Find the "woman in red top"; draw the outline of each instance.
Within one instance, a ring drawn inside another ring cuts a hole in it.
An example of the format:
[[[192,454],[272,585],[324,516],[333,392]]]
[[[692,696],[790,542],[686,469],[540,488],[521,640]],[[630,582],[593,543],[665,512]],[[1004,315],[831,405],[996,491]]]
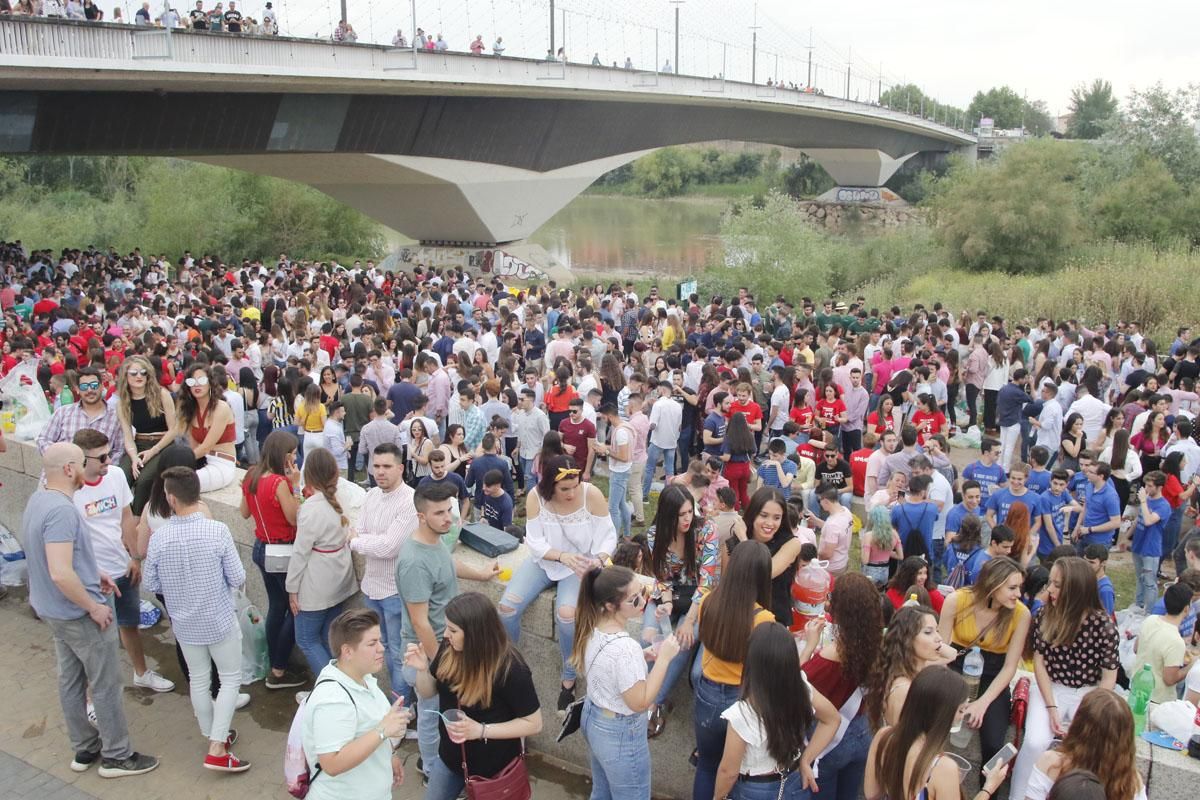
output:
[[[857,797],[863,781],[872,735],[868,724],[864,697],[872,671],[881,651],[883,624],[878,592],[871,580],[859,573],[849,573],[837,579],[830,597],[830,616],[836,628],[830,642],[820,646],[825,620],[818,617],[805,627],[805,646],[801,655],[802,668],[810,685],[839,709],[841,715],[852,720],[820,762],[820,796],[838,799]]]
[[[894,400],[890,394],[883,394],[880,398],[876,410],[870,413],[867,419],[867,424],[864,436],[864,445],[869,446],[874,446],[885,431],[891,430],[895,432],[896,428],[893,412],[894,408]]]
[[[922,589],[929,595],[929,605],[939,616],[945,599],[933,582],[925,559],[920,556],[911,556],[904,559],[897,568],[886,593],[894,608],[898,610],[908,600],[911,588]],[[918,590],[918,602],[924,602]]]
[[[807,402],[807,390],[803,388],[797,388],[789,415],[790,420],[796,423],[800,428],[800,433],[805,442],[811,437],[814,418],[814,409]]]
[[[295,643],[294,626],[286,584],[286,570],[275,572],[266,570],[265,549],[267,544],[292,544],[296,535],[296,523],[300,502],[294,491],[301,479],[296,460],[299,441],[295,435],[285,430],[276,430],[269,435],[262,446],[259,462],[247,473],[241,488],[242,497],[239,510],[243,518],[253,518],[256,538],[252,552],[252,560],[260,569],[268,599],[268,611],[266,617],[267,644],[271,669],[266,681],[267,688],[284,688],[302,685],[304,681],[286,670]]]
[[[179,394],[175,426],[144,456],[147,462],[158,452],[185,434],[197,460],[197,471],[202,492],[215,491],[231,484],[236,478],[236,462],[235,447],[236,429],[232,410],[223,398],[224,388],[215,384],[208,366],[202,363],[195,363],[184,374],[184,390]]]
[[[948,424],[946,416],[938,409],[937,402],[932,394],[923,394],[918,398],[919,408],[912,418],[912,425],[916,428],[918,435],[918,445],[924,445],[926,439],[938,434],[946,434],[948,430]]]
[[[1178,450],[1162,458],[1161,470],[1166,476],[1162,491],[1163,496],[1171,506],[1172,513],[1163,530],[1163,550],[1164,556],[1173,552],[1176,546],[1184,514],[1196,490],[1200,476],[1198,472],[1185,486],[1182,482],[1182,472],[1186,455]]]
[[[1162,451],[1168,440],[1168,433],[1165,416],[1162,412],[1152,411],[1148,416],[1141,430],[1137,432],[1130,438],[1129,445],[1139,456],[1144,473],[1159,469],[1162,459]]]
[[[820,428],[834,436],[835,443],[839,442],[840,425],[848,422],[847,409],[845,403],[839,398],[836,385],[829,383],[822,386],[820,399],[816,402],[816,421]]]
[[[557,430],[560,423],[569,416],[569,402],[578,395],[570,383],[571,371],[565,367],[559,367],[555,372],[552,386],[545,392],[544,399],[548,414],[551,430]]]

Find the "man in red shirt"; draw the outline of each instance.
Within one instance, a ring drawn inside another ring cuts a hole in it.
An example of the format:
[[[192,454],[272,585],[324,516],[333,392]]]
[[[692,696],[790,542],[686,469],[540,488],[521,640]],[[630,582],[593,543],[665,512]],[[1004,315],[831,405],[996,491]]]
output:
[[[560,422],[558,430],[562,437],[564,448],[584,475],[590,475],[594,456],[594,447],[596,439],[595,424],[583,417],[583,398],[575,397],[569,403],[569,416]]]

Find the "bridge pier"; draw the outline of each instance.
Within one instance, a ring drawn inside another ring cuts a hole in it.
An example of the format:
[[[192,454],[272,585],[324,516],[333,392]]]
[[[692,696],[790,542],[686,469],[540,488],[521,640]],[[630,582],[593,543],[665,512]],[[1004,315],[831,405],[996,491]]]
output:
[[[296,181],[313,187],[358,210],[394,230],[430,246],[478,249],[525,239],[601,175],[649,151],[638,151],[565,166],[544,172],[488,163],[417,156],[349,153],[281,153],[192,157],[195,161]]]
[[[882,187],[905,162],[917,154],[914,152],[898,157],[893,157],[878,149],[822,148],[802,148],[807,155],[822,166],[840,187]]]

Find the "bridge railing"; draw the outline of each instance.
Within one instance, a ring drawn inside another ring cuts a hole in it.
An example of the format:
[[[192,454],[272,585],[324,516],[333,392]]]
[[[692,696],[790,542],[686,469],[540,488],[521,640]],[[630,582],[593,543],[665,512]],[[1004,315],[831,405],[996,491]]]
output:
[[[975,142],[973,135],[896,109],[776,86],[770,87],[720,78],[644,72],[612,67],[441,51],[402,50],[382,45],[177,29],[170,31],[170,48],[163,46],[164,29],[107,23],[0,16],[0,70],[32,66],[57,69],[109,69],[163,74],[189,72],[190,65],[205,65],[213,75],[334,77],[402,82],[442,82],[544,86],[549,75],[561,88],[685,95],[702,98],[763,103],[851,113],[899,124],[962,145]]]

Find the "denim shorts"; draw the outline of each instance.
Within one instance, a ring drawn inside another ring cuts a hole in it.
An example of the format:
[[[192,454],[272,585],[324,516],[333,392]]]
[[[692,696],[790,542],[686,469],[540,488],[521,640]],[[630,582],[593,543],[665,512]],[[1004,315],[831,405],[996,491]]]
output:
[[[120,596],[115,593],[110,598],[114,608],[116,621],[119,627],[138,627],[140,623],[140,599],[139,586],[131,583],[129,576],[124,575],[114,579]]]

